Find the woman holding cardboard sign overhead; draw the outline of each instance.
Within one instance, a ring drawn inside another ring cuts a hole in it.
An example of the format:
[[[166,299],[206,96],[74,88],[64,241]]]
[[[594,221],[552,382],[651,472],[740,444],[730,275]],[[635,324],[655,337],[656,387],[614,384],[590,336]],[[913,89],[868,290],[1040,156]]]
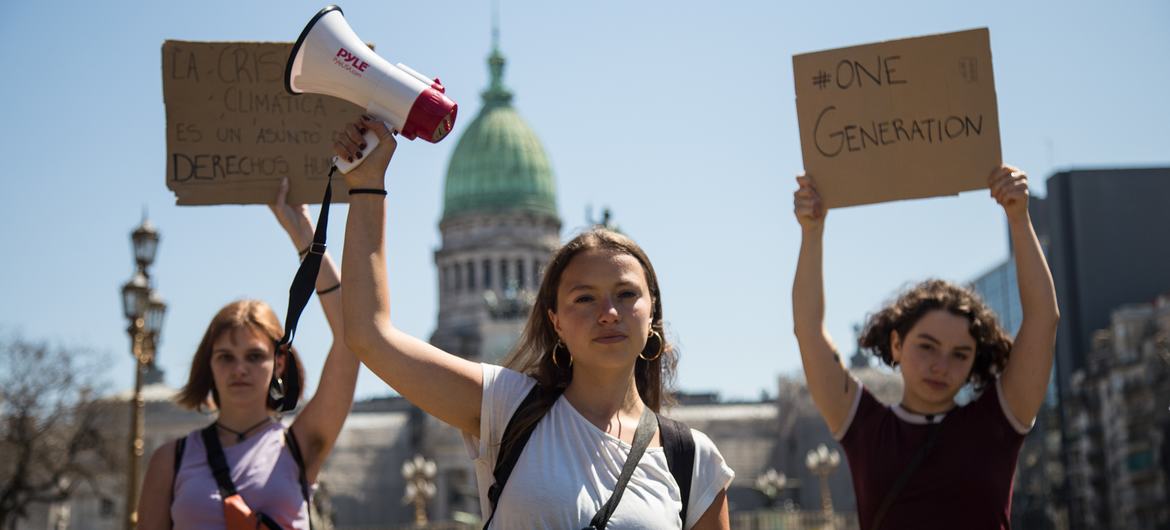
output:
[[[359,366],[357,360],[342,341],[340,278],[336,267],[326,253],[316,278],[316,290],[335,340],[325,361],[318,390],[287,429],[279,421],[280,412],[294,409],[300,395],[303,372],[295,347],[278,345],[283,331],[276,315],[267,303],[245,299],[228,304],[214,316],[196,350],[188,381],[177,397],[178,404],[194,409],[214,408],[217,413],[214,424],[158,448],[149,462],[139,503],[139,528],[146,530],[181,529],[308,529],[311,493],[318,475],[339,434],[351,405]],[[307,207],[286,205],[287,179],[272,210],[303,258],[308,252],[315,231]]]
[[[655,272],[644,252],[630,238],[606,229],[594,229],[577,236],[554,254],[547,266],[520,343],[501,366],[477,363],[448,353],[398,330],[392,323],[385,248],[386,204],[385,171],[396,144],[381,122],[366,121],[361,125],[377,132],[381,142],[364,163],[345,175],[351,196],[346,232],[344,268],[347,284],[344,303],[347,342],[370,369],[416,406],[462,431],[475,464],[486,529],[664,528],[728,529],[726,490],[733,475],[712,442],[703,434],[655,413],[671,398],[666,390],[678,356],[663,334],[662,303]],[[356,157],[362,146],[358,134],[334,147],[343,158]]]
[[[869,318],[858,345],[900,371],[905,392],[899,405],[882,405],[846,371],[824,326],[822,243],[826,214],[812,176],[797,177],[799,189],[794,193],[795,213],[803,234],[793,289],[795,330],[812,400],[848,456],[862,530],[933,528],[964,529],[1009,528],[1013,476],[1019,449],[1043,402],[1052,365],[1058,314],[1053,281],[1029,217],[1027,175],[1015,168],[1003,165],[987,178],[991,195],[1004,209],[1010,230],[1023,310],[1022,326],[1013,341],[999,325],[992,312],[972,290],[940,280],[928,280],[911,287]],[[929,242],[919,243],[905,233],[889,240],[909,258],[916,252],[930,252]],[[968,383],[980,394],[968,404],[958,407],[953,398]]]

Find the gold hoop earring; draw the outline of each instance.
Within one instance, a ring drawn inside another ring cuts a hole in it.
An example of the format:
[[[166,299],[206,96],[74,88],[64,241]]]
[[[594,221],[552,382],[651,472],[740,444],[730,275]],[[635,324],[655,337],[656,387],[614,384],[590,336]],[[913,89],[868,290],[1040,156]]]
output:
[[[558,336],[557,342],[552,350],[550,354],[551,359],[555,367],[559,369],[561,368],[557,359],[557,351],[562,348],[569,356],[569,360],[568,367],[571,367],[573,363],[573,358],[572,353],[568,352],[567,348]]]
[[[652,362],[660,358],[664,351],[665,347],[665,343],[661,335],[656,330],[651,330],[650,334],[648,337],[648,343],[650,338],[656,338],[658,342],[658,346],[657,351],[653,357],[647,357],[643,355],[643,352],[639,352],[638,357],[647,362]]]

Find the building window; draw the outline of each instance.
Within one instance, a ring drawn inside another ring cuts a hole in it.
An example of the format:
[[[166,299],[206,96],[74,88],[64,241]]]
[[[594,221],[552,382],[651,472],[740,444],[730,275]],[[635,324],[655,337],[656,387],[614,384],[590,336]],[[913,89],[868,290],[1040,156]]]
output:
[[[506,288],[508,287],[508,282],[509,278],[508,273],[508,262],[504,259],[499,260],[500,269],[501,287]]]
[[[541,281],[542,270],[543,264],[538,260],[534,260],[532,273],[533,283],[534,288],[539,288]]]
[[[446,292],[451,289],[450,272],[450,267],[446,265],[441,267],[440,282],[440,289],[442,292]]]
[[[469,260],[466,265],[467,273],[467,283],[468,289],[472,291],[476,289],[476,269],[472,260]]]
[[[462,276],[462,271],[461,266],[458,262],[453,265],[453,272],[454,282],[453,289],[458,292],[461,288]]]
[[[492,276],[491,259],[484,259],[482,263],[483,281],[483,287],[486,289],[491,289],[492,285]]]
[[[523,289],[525,288],[525,276],[524,259],[517,259],[516,262],[517,272],[516,272],[518,288]]]

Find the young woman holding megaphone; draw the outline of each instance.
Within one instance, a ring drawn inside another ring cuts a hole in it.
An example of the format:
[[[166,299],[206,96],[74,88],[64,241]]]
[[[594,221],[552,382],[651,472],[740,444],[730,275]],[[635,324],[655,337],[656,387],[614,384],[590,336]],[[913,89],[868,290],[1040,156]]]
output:
[[[501,366],[476,363],[441,350],[393,327],[385,247],[386,206],[385,171],[397,144],[382,122],[366,118],[350,127],[334,148],[341,159],[359,158],[366,128],[377,133],[380,143],[361,165],[344,175],[351,193],[343,263],[347,285],[343,300],[346,340],[364,364],[403,396],[428,413],[462,431],[475,464],[486,529],[671,528],[728,529],[726,490],[734,474],[707,436],[655,414],[669,398],[666,388],[678,356],[663,335],[662,304],[654,270],[644,252],[624,235],[598,228],[576,237],[556,252],[548,265],[519,345]]]
[[[300,396],[303,371],[295,348],[279,346],[283,330],[271,306],[257,300],[241,300],[227,305],[215,315],[196,350],[187,384],[176,397],[179,404],[197,410],[212,408],[218,412],[214,424],[159,447],[152,456],[147,469],[138,508],[138,528],[145,530],[186,529],[308,529],[311,489],[338,436],[352,403],[359,363],[342,340],[342,313],[339,273],[326,253],[314,285],[335,340],[323,366],[319,388],[288,428],[280,424],[280,412],[293,409]],[[304,259],[313,240],[314,228],[307,207],[286,205],[287,179],[272,210]]]
[[[1029,217],[1027,176],[1017,169],[1005,165],[993,171],[988,180],[991,195],[1003,208],[1009,225],[1023,312],[1022,324],[1014,342],[1000,327],[993,313],[971,289],[934,279],[912,286],[869,319],[858,345],[900,371],[904,389],[900,404],[883,406],[847,372],[824,326],[822,254],[826,212],[811,177],[797,177],[799,189],[794,193],[795,213],[803,234],[793,290],[795,328],[810,394],[831,431],[844,448],[851,469],[861,529],[982,529],[1009,528],[1012,484],[1019,449],[1044,400],[1053,360],[1058,311],[1053,281]],[[899,232],[889,243],[907,256],[930,251],[929,242],[916,242],[911,234]],[[965,406],[957,406],[953,398],[968,383],[981,393]]]

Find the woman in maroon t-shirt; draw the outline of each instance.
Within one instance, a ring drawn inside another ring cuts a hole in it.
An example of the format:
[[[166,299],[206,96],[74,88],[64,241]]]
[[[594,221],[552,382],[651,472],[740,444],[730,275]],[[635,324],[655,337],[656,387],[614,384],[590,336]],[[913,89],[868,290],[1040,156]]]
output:
[[[1012,483],[1018,450],[1043,401],[1049,378],[1059,315],[1053,281],[1029,217],[1027,176],[1016,168],[1005,166],[993,170],[988,180],[991,196],[1004,208],[1011,236],[1024,319],[1014,341],[1000,328],[993,313],[971,290],[938,280],[925,281],[907,290],[870,319],[858,344],[900,371],[904,389],[900,404],[882,405],[847,372],[823,324],[822,238],[826,213],[811,176],[800,176],[794,198],[796,216],[803,232],[793,291],[795,329],[810,393],[818,410],[846,452],[852,474],[861,526],[863,530],[930,528],[1009,528]],[[969,382],[982,393],[966,406],[957,407],[953,398]],[[908,237],[894,245],[911,245]]]

